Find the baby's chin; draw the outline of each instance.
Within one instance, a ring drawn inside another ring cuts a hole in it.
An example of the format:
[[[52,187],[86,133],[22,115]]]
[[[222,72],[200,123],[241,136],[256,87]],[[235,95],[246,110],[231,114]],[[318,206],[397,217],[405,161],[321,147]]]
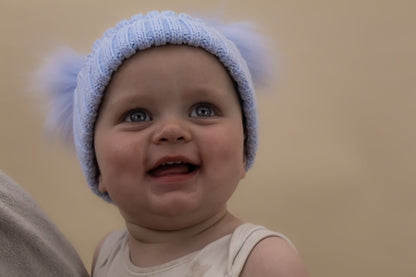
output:
[[[134,222],[130,221],[130,224],[137,226],[140,229],[144,229],[159,232],[173,232],[187,230],[195,228],[199,228],[204,226],[208,226],[214,224],[222,219],[229,214],[225,207],[221,209],[216,210],[212,210],[209,212],[204,212],[198,211],[189,207],[182,207],[182,214],[177,210],[164,210],[163,212],[159,212],[157,215],[153,215],[145,218],[136,219]]]

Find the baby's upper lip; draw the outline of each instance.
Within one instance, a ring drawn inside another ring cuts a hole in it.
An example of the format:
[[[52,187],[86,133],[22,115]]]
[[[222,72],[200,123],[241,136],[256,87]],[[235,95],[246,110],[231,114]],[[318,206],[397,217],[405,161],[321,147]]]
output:
[[[156,162],[152,164],[152,166],[148,169],[148,173],[149,172],[163,165],[174,164],[190,164],[194,166],[200,166],[200,163],[197,161],[192,159],[185,156],[179,155],[175,155],[173,156],[164,156],[156,161]]]

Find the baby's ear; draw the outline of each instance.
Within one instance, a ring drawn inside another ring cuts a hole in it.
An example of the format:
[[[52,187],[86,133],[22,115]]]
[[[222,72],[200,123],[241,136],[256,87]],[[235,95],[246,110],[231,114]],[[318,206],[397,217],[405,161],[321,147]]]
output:
[[[247,171],[247,159],[245,153],[243,156],[243,160],[241,172],[240,179],[244,179],[246,175]]]
[[[106,187],[105,186],[102,180],[102,176],[101,173],[98,177],[98,190],[102,193],[104,194],[107,193]]]
[[[240,180],[244,179],[246,175],[247,172],[245,162],[244,165],[241,171]]]

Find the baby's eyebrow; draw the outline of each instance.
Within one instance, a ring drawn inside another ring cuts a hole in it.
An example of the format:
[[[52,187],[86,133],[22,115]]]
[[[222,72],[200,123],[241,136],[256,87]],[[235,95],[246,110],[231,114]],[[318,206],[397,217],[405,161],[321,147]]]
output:
[[[117,91],[114,93],[107,99],[110,104],[115,105],[123,105],[134,102],[135,103],[148,103],[154,101],[154,96],[150,93],[143,93],[138,90],[136,91],[130,91],[124,90],[122,91]]]
[[[216,87],[218,86],[212,85],[213,86],[207,85],[203,85],[205,86],[201,86],[194,88],[190,89],[189,94],[193,96],[206,97],[214,97],[218,98],[222,97],[223,93],[223,89]]]

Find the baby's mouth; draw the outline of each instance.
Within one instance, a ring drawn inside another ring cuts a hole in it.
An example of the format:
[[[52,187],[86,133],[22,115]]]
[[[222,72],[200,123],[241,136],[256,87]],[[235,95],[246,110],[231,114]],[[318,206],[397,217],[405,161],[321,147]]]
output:
[[[193,172],[199,168],[200,167],[191,163],[179,161],[175,161],[177,162],[166,162],[159,165],[148,171],[148,174],[153,177],[162,177],[172,175],[181,175],[188,174]]]

